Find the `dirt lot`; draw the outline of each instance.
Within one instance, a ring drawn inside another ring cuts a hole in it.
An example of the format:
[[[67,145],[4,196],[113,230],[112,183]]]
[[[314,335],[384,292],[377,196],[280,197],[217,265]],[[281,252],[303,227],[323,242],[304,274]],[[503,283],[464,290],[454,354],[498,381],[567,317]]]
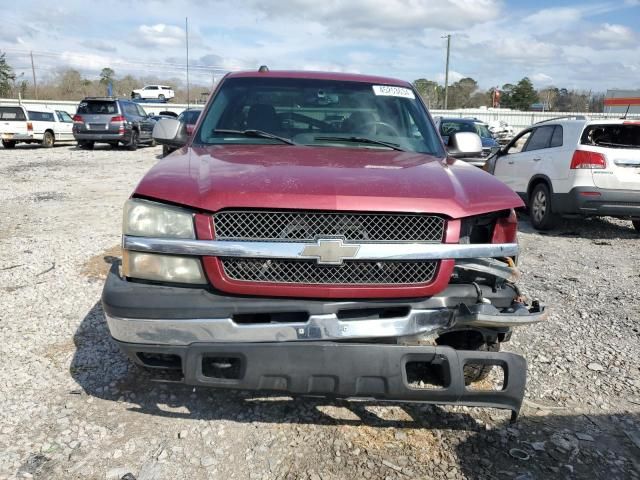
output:
[[[133,368],[109,339],[100,303],[103,272],[118,254],[122,204],[143,173],[158,160],[160,148],[146,148],[133,152],[98,148],[91,152],[63,146],[48,150],[20,146],[12,151],[0,149],[0,368],[0,478],[118,479],[129,472],[138,479],[216,479],[477,478],[522,480],[556,478],[640,478],[640,239],[628,222],[609,220],[570,221],[546,235],[535,234],[524,220],[521,224],[523,292],[531,298],[539,298],[553,308],[551,318],[545,325],[520,329],[506,348],[524,354],[529,362],[528,394],[519,422],[511,426],[506,412],[458,407],[406,406],[253,396],[245,392],[215,391],[154,382]]]

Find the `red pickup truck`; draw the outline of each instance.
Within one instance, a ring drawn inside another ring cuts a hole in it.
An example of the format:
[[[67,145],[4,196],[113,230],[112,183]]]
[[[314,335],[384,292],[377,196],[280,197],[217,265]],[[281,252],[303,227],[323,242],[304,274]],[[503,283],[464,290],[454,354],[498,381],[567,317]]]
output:
[[[517,222],[514,210],[523,204],[517,195],[492,176],[453,157],[480,153],[480,139],[470,132],[451,135],[446,149],[422,100],[409,83],[388,78],[331,73],[261,71],[228,74],[217,86],[190,136],[181,122],[164,118],[153,128],[155,141],[180,148],[153,167],[140,182],[124,209],[122,265],[113,265],[101,297],[111,336],[135,363],[153,371],[172,372],[187,384],[308,395],[486,406],[511,409],[515,419],[524,395],[527,362],[519,355],[499,351],[500,344],[509,340],[513,327],[543,321],[546,309],[537,302],[527,305],[513,282],[517,279]],[[505,373],[501,390],[479,390],[466,387],[482,379],[497,365]]]

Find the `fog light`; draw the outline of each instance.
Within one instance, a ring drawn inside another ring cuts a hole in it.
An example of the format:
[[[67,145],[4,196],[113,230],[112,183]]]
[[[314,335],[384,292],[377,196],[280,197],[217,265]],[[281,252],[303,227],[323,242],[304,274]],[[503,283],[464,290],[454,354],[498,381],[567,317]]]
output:
[[[127,277],[148,280],[166,282],[198,284],[206,284],[207,282],[199,259],[191,257],[145,253],[125,250],[123,253],[123,275]]]

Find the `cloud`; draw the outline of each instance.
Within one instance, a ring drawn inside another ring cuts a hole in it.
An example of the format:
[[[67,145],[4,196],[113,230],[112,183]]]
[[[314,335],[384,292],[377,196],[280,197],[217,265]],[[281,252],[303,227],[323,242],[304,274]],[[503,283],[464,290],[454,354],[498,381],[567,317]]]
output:
[[[606,89],[612,86],[634,88],[640,71],[640,25],[636,22],[640,0],[595,0],[591,2],[568,0],[560,6],[542,7],[534,2],[509,2],[501,0],[282,0],[271,2],[260,0],[113,0],[114,8],[102,10],[83,0],[66,0],[53,7],[44,0],[29,0],[23,8],[5,12],[0,33],[0,51],[6,51],[9,63],[21,71],[30,66],[29,52],[33,49],[39,76],[43,78],[60,68],[73,67],[90,78],[97,77],[101,68],[111,66],[118,76],[129,74],[185,79],[184,16],[189,18],[191,80],[206,84],[223,70],[253,69],[264,63],[272,69],[314,69],[358,72],[396,77],[411,81],[419,77],[444,81],[446,41],[441,36],[452,32],[451,84],[467,75],[477,80],[482,88],[516,82],[527,74],[539,85],[552,81],[557,87]],[[120,13],[126,8],[128,13],[125,19]]]
[[[429,28],[459,30],[499,17],[501,4],[500,0],[352,0],[348,2],[341,0],[327,0],[320,2],[316,0],[293,0],[267,3],[261,0],[244,0],[245,4],[271,18],[294,18],[323,25],[329,30],[340,36],[353,35],[356,31],[359,35],[374,36],[382,34],[400,33],[407,35]]]
[[[61,53],[60,58],[64,64],[70,67],[81,71],[85,71],[89,70],[98,71],[107,66],[112,65],[118,62],[111,57],[97,54],[90,54],[73,51],[65,51]]]
[[[186,34],[184,29],[180,27],[172,25],[160,24],[151,25],[140,25],[137,30],[134,36],[134,44],[143,47],[180,47],[185,45]]]
[[[104,41],[95,39],[93,40],[88,40],[84,42],[84,46],[96,50],[108,53],[113,53],[117,52],[117,48],[113,45]]]
[[[583,10],[579,8],[572,8],[565,7],[561,8],[548,8],[540,10],[524,18],[523,23],[537,33],[548,33],[569,28],[573,25],[580,21],[583,16]]]
[[[537,85],[551,85],[553,82],[553,77],[550,76],[544,73],[536,73],[532,75],[531,74],[530,79]]]
[[[611,49],[627,47],[637,44],[637,35],[633,30],[625,26],[621,25],[605,23],[597,30],[590,33],[589,37],[596,42],[597,45],[604,46]]]
[[[468,75],[463,74],[459,72],[453,70],[449,70],[449,83],[450,85],[464,78],[468,77]],[[436,81],[441,82],[439,83],[444,83],[445,79],[445,75],[444,73],[440,73],[436,75]]]

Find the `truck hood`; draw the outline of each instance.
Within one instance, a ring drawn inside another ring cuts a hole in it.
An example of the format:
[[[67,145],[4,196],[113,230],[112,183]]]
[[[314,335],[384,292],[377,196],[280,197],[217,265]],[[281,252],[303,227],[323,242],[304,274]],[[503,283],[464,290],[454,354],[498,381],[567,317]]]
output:
[[[226,208],[257,208],[434,213],[456,218],[523,206],[521,200],[511,189],[489,174],[464,162],[451,159],[442,159],[420,153],[358,148],[275,145],[232,145],[227,146],[185,147],[160,161],[148,172],[136,188],[134,195],[191,207],[198,210],[211,212]]]

